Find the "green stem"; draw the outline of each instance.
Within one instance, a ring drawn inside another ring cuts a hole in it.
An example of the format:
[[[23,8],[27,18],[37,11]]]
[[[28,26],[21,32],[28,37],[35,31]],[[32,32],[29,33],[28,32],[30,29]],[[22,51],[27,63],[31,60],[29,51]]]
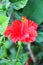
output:
[[[19,51],[20,53],[21,42],[18,42],[18,49],[16,57],[16,61],[18,59]]]

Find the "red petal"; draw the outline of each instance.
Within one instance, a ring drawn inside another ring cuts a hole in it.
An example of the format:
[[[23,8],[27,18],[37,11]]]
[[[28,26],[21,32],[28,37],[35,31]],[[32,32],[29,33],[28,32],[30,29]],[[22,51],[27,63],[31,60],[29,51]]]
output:
[[[9,36],[11,33],[11,26],[8,26],[4,34],[5,37]]]
[[[25,65],[29,65],[27,61]]]
[[[33,26],[36,30],[38,28],[38,24],[31,20],[28,20],[28,25],[31,26]]]
[[[36,37],[37,35],[36,29],[35,31],[33,27],[30,27],[29,30],[29,35],[32,37]]]
[[[31,62],[32,62],[32,59],[30,57],[28,61]]]

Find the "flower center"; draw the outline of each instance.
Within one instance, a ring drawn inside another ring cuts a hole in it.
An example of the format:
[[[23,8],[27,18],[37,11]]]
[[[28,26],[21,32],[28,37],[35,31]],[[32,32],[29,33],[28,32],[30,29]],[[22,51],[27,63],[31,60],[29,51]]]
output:
[[[27,20],[27,18],[23,16],[22,17],[22,22],[26,22]]]

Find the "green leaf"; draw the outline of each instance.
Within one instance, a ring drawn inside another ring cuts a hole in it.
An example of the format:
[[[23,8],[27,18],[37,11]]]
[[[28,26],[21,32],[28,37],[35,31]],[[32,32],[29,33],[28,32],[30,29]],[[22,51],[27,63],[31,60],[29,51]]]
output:
[[[16,19],[21,20],[22,15],[20,14],[22,13],[16,12],[14,14]]]
[[[38,32],[38,35],[36,39],[36,42],[40,43],[43,42],[43,32]]]
[[[18,0],[20,1],[16,1],[12,3],[14,9],[18,10],[22,8],[26,5],[28,0]]]
[[[27,5],[24,9],[22,14],[25,16],[26,16],[30,19],[31,19],[39,24],[41,24],[43,21],[43,0],[29,0],[28,4]]]
[[[0,10],[0,16],[5,15],[6,15],[6,11]]]
[[[15,65],[15,61],[13,60],[9,60],[11,59],[7,60],[6,65]]]
[[[36,56],[36,58],[40,60],[43,59],[43,52],[39,52]]]
[[[24,65],[28,59],[28,54],[21,54],[23,55],[19,55],[19,59],[22,63],[22,65]]]
[[[1,4],[0,5],[0,15],[5,15],[6,14],[6,10],[4,4],[5,3]]]
[[[1,59],[7,56],[6,48],[3,46],[1,46],[0,49],[0,59]]]
[[[4,45],[7,49],[11,47],[12,46],[12,42],[10,40],[6,40],[4,44]]]
[[[9,57],[11,59],[15,59],[16,57],[16,53],[17,55],[15,47],[13,45],[12,48],[9,49],[10,53],[11,53]]]
[[[2,34],[2,26],[0,24],[0,34]]]
[[[10,4],[9,0],[5,0],[4,3],[6,9],[8,9],[10,5]]]
[[[0,11],[2,9],[3,5],[4,4],[0,4]]]
[[[43,63],[39,64],[42,65],[43,65]]]
[[[0,47],[2,45],[2,41],[3,37],[2,35],[0,38]]]
[[[4,59],[0,60],[0,65],[15,65],[15,61],[10,59]]]
[[[10,19],[13,11],[12,5],[8,10],[7,14],[9,18],[10,16]]]
[[[21,46],[20,49],[19,56],[18,57],[19,61],[23,64],[21,65],[25,65],[25,64],[28,59],[28,54],[23,52],[25,52],[24,46]],[[25,42],[24,45],[26,44]]]
[[[6,12],[3,7],[3,4],[0,4],[0,15],[5,15],[6,13]]]
[[[4,16],[0,16],[0,25],[2,29],[2,33],[4,33],[4,30],[5,32],[7,25],[8,27],[9,18],[3,15]]]
[[[16,65],[22,65],[21,62],[16,62]]]

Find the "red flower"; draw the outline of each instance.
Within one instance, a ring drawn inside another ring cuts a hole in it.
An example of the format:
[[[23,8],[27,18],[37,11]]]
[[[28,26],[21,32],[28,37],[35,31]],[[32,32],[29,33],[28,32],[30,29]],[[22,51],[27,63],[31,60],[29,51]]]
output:
[[[14,42],[18,41],[25,42],[31,42],[35,41],[36,36],[37,38],[37,34],[36,30],[38,26],[38,24],[32,21],[27,19],[26,17],[22,17],[22,21],[18,20],[13,21],[11,26],[8,26],[4,34],[6,36],[4,37],[10,36],[10,39]]]
[[[29,57],[28,62],[33,62],[31,58],[30,59]]]
[[[27,61],[25,65],[29,65]]]
[[[29,65],[29,63],[33,62],[31,58],[28,58],[28,60],[25,65]]]

